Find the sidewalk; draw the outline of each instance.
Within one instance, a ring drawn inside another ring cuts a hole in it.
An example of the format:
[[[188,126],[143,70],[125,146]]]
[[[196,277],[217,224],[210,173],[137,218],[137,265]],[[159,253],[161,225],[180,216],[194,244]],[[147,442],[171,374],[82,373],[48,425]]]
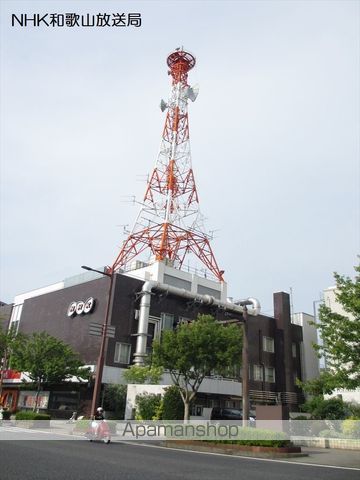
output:
[[[300,463],[338,467],[351,468],[355,468],[360,470],[360,457],[358,451],[341,449],[328,449],[318,448],[302,447],[302,452],[308,455],[303,457],[280,458],[272,460],[284,461],[294,463]],[[131,444],[142,446],[167,448],[162,441],[132,441]],[[117,435],[112,438],[112,443],[120,443],[125,441],[119,435]],[[240,458],[249,458],[247,459],[256,458],[260,460],[262,459],[255,456],[253,457],[249,455],[243,456],[239,455]],[[185,449],[183,450],[190,452],[191,450]],[[131,443],[127,441],[126,440],[125,443]],[[181,445],[177,448],[181,449]]]
[[[358,451],[341,449],[327,449],[306,447],[302,447],[302,451],[308,455],[308,457],[302,458],[292,458],[288,460],[295,463],[298,462],[302,462],[321,465],[330,465],[334,466],[352,468],[356,468],[360,469],[360,456]]]

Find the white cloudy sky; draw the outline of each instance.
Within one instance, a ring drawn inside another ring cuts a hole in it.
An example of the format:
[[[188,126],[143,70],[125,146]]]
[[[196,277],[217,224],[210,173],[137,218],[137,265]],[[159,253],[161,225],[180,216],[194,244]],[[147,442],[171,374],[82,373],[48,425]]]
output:
[[[154,166],[165,116],[158,107],[160,98],[168,96],[170,83],[165,62],[169,52],[181,45],[195,54],[198,63],[188,80],[200,84],[199,98],[190,107],[192,158],[201,205],[209,229],[218,230],[212,245],[220,267],[224,270],[230,296],[259,298],[265,312],[272,313],[272,292],[292,288],[294,310],[311,312],[320,290],[333,284],[333,270],[352,276],[359,249],[359,1],[96,1],[1,1],[1,301],[12,302],[14,295],[52,283],[79,272],[82,264],[97,266],[113,263],[123,239],[121,225],[133,223],[138,208],[122,202],[127,194],[142,198],[146,184],[140,181]],[[142,12],[142,28],[55,28],[11,27],[11,13],[103,13]]]

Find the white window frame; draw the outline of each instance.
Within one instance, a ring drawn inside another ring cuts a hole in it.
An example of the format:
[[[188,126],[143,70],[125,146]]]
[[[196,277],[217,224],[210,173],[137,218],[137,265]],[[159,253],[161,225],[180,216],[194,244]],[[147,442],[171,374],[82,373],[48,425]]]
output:
[[[161,319],[157,317],[154,317],[150,316],[148,322],[148,324],[152,324],[155,326],[154,329],[154,340],[156,339],[160,339],[161,333]]]
[[[187,317],[179,316],[179,324],[185,323],[187,324],[192,322],[193,320]]]
[[[175,319],[175,315],[167,312],[162,312],[161,315],[161,330],[173,330],[173,327]],[[171,321],[171,325],[169,328],[168,322],[170,323]]]
[[[265,352],[274,353],[275,350],[274,339],[275,338],[271,337],[263,336],[263,351]]]
[[[265,382],[270,383],[275,383],[275,367],[265,367]],[[269,374],[269,373],[270,369],[272,371],[271,380]]]
[[[9,330],[12,328],[15,333],[18,333],[23,306],[23,303],[14,306],[12,311],[11,318],[9,324]]]
[[[253,367],[253,380],[256,381],[263,381],[263,378],[264,370],[262,365],[254,364]]]
[[[126,364],[130,364],[131,350],[131,344],[123,342],[116,342],[115,346],[114,359],[114,363]],[[124,346],[128,347],[127,357],[127,361],[126,362],[122,362],[121,359],[121,353],[122,347],[126,347]]]

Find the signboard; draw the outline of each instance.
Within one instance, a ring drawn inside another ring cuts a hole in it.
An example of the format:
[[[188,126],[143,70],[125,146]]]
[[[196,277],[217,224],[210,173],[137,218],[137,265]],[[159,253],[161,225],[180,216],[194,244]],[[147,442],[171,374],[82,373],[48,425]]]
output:
[[[20,393],[18,403],[18,407],[22,408],[26,408],[30,409],[34,408],[35,404],[36,396],[36,391],[20,391]],[[43,409],[47,409],[48,405],[50,392],[41,392],[38,399],[38,408]]]
[[[69,317],[73,317],[77,315],[86,314],[91,313],[95,305],[95,300],[93,297],[89,297],[86,301],[75,301],[71,302],[67,310],[67,316]]]
[[[21,372],[18,372],[14,370],[9,369],[3,371],[3,380],[20,380],[21,376]]]

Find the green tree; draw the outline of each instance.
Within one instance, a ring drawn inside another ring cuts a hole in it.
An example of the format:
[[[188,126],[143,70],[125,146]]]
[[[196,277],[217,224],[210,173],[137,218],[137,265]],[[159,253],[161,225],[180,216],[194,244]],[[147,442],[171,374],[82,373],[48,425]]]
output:
[[[136,419],[141,420],[158,420],[158,412],[160,412],[161,408],[162,401],[161,394],[151,394],[145,392],[136,396],[136,408],[137,412]]]
[[[115,418],[120,420],[124,419],[125,409],[126,405],[127,385],[111,384],[106,384],[104,391],[103,405],[104,409],[110,411],[114,412]]]
[[[15,347],[16,343],[19,343],[25,339],[25,335],[21,334],[17,334],[14,329],[4,330],[0,324],[0,398],[1,400],[2,393],[3,379],[4,371],[8,369],[9,364],[9,360],[12,352]]]
[[[13,346],[10,362],[11,367],[19,371],[25,372],[36,385],[37,390],[34,408],[34,412],[37,409],[39,394],[42,388],[45,383],[59,383],[73,376],[84,379],[89,377],[90,374],[89,369],[85,368],[78,355],[66,344],[60,340],[44,332],[34,333],[18,342]]]
[[[318,420],[341,420],[346,418],[349,414],[349,410],[347,405],[341,398],[333,397],[335,398],[325,399],[320,396],[316,396],[306,402],[301,406],[301,410],[311,415],[311,419]]]
[[[334,273],[334,277],[336,282],[336,298],[346,314],[341,314],[333,312],[328,306],[322,304],[319,309],[319,322],[316,326],[319,331],[324,344],[315,346],[319,356],[324,355],[326,359],[328,369],[330,376],[324,378],[326,386],[331,390],[338,388],[344,388],[353,389],[360,386],[360,275],[360,265],[355,267],[356,275],[354,281],[350,278]]]
[[[162,401],[163,405],[162,412],[162,419],[167,420],[179,420],[184,418],[184,404],[178,386],[174,385],[166,388]]]
[[[132,384],[147,384],[145,383],[155,384],[159,383],[160,380],[163,373],[163,369],[161,366],[147,365],[143,366],[137,365],[133,365],[123,372],[123,376],[126,382]]]
[[[336,376],[332,372],[328,371],[322,371],[319,377],[303,382],[297,379],[296,383],[299,387],[303,389],[304,392],[316,397],[317,396],[322,396],[327,394],[331,394],[336,387],[338,382]]]
[[[214,372],[220,373],[233,366],[240,364],[242,347],[242,332],[236,324],[224,326],[216,322],[211,315],[200,315],[196,321],[182,324],[174,331],[168,330],[163,332],[161,340],[153,342],[153,364],[161,366],[170,373],[173,383],[179,387],[184,406],[184,419],[189,420],[190,406],[204,378]]]

